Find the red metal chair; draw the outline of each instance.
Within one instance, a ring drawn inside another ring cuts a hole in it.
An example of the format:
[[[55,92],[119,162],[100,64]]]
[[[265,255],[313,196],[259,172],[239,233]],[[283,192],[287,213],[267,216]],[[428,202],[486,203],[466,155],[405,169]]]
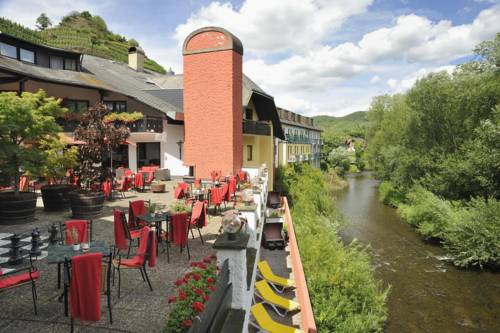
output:
[[[8,290],[26,285],[31,284],[33,304],[34,310],[35,315],[37,315],[37,306],[36,302],[37,298],[37,294],[35,281],[39,279],[40,273],[38,269],[32,265],[31,256],[30,259],[30,266],[13,270],[5,273],[2,272],[2,268],[0,268],[0,293]]]
[[[216,187],[212,187],[211,189],[210,187],[209,204],[214,206],[214,215],[216,214],[217,210],[218,207],[220,213],[221,211],[222,197],[221,188]]]
[[[126,197],[125,192],[126,192],[130,189],[132,185],[132,181],[130,177],[124,177],[118,185],[118,186],[116,189],[121,195],[124,200]]]
[[[127,259],[122,259],[120,255],[117,259],[113,259],[113,286],[115,279],[115,271],[118,271],[118,297],[121,298],[121,269],[131,270],[136,269],[140,271],[143,281],[147,281],[151,292],[153,289],[146,270],[146,263],[148,263],[150,268],[156,266],[156,233],[146,226],[141,230],[140,245],[137,252],[133,258]]]
[[[144,200],[137,200],[135,201],[130,201],[129,204],[129,218],[128,225],[130,230],[140,229],[143,225],[141,225],[140,221],[137,216],[143,215],[147,213],[147,207]],[[150,203],[148,200],[148,205],[149,207]]]
[[[190,225],[190,219],[187,213],[176,213],[171,215],[171,228],[169,236],[173,243],[179,247],[181,254],[184,247],[187,247],[188,259],[190,259],[190,252],[188,242],[188,236]],[[168,249],[169,244],[167,244]]]
[[[190,223],[189,224],[189,229],[191,233],[193,240],[194,238],[193,228],[197,228],[200,238],[202,245],[204,242],[201,232],[202,227],[206,226],[207,215],[205,201],[197,201],[193,203],[191,215],[189,219]]]
[[[127,258],[129,257],[131,248],[135,240],[139,240],[141,233],[141,229],[130,230],[127,222],[125,213],[115,208],[114,213],[114,230],[115,246],[118,254],[120,250],[124,250],[127,249]]]

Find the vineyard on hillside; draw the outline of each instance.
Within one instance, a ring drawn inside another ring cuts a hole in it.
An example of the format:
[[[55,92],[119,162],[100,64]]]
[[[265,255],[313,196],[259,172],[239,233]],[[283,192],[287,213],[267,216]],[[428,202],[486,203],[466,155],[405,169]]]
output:
[[[4,18],[0,17],[0,31],[9,35],[34,43],[83,53],[127,63],[128,59],[128,49],[131,45],[131,40],[127,41],[125,37],[113,33],[108,30],[103,20],[98,16],[92,16],[87,12],[74,13],[64,17],[60,24],[55,27],[40,31],[33,30]],[[144,66],[148,69],[160,73],[165,73],[165,69],[153,60],[146,58]]]

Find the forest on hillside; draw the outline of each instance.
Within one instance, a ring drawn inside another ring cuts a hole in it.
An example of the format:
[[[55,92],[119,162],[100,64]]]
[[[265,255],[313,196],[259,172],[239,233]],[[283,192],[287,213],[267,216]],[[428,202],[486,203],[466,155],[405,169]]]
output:
[[[368,113],[369,123],[367,134],[368,145],[366,152],[371,167],[382,182],[379,189],[381,199],[384,203],[397,207],[400,215],[418,231],[425,239],[442,244],[456,265],[464,267],[500,267],[500,157],[500,32],[494,40],[485,41],[475,48],[475,58],[470,62],[457,66],[453,73],[441,72],[430,74],[416,82],[410,90],[402,94],[380,96],[374,99]]]
[[[124,36],[111,32],[108,28],[106,23],[100,16],[92,15],[87,11],[79,12],[73,11],[62,18],[60,23],[52,27],[49,19],[42,13],[36,22],[40,30],[34,30],[26,27],[2,17],[0,17],[0,31],[13,36],[30,42],[74,51],[127,63],[128,61],[128,47],[140,45],[135,39],[128,39]],[[148,69],[157,72],[162,73],[166,72],[164,68],[153,60],[146,58],[144,66]]]

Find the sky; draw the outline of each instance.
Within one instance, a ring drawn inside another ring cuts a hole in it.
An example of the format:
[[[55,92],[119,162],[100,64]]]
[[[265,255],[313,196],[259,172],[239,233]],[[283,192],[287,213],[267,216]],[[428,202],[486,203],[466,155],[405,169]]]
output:
[[[81,11],[86,10],[105,19],[110,30],[139,41],[148,56],[167,68],[171,68],[177,73],[182,73],[182,43],[189,33],[204,26],[219,26],[227,29],[240,38],[244,47],[243,71],[276,100],[277,105],[308,116],[321,115],[341,116],[356,111],[367,110],[374,96],[403,92],[410,88],[416,80],[431,72],[444,70],[450,72],[457,65],[473,58],[473,48],[483,40],[492,39],[500,29],[500,0],[246,0],[232,1],[184,0],[78,0],[0,0],[0,15],[29,27],[35,28],[36,17],[44,11],[55,24],[71,10]]]

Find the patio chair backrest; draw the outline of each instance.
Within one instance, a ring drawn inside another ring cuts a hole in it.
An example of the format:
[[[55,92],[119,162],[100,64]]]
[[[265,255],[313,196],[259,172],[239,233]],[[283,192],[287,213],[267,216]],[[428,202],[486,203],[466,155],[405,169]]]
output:
[[[133,227],[137,227],[137,217],[140,215],[146,214],[146,208],[145,201],[143,200],[138,200],[134,201],[130,201],[129,204],[129,225]]]
[[[92,222],[89,220],[66,220],[60,227],[62,235],[62,239],[64,239],[66,244],[69,245],[73,244],[73,240],[70,236],[66,234],[66,230],[70,230],[76,228],[78,232],[78,243],[88,242],[92,240],[92,225],[91,227]]]

